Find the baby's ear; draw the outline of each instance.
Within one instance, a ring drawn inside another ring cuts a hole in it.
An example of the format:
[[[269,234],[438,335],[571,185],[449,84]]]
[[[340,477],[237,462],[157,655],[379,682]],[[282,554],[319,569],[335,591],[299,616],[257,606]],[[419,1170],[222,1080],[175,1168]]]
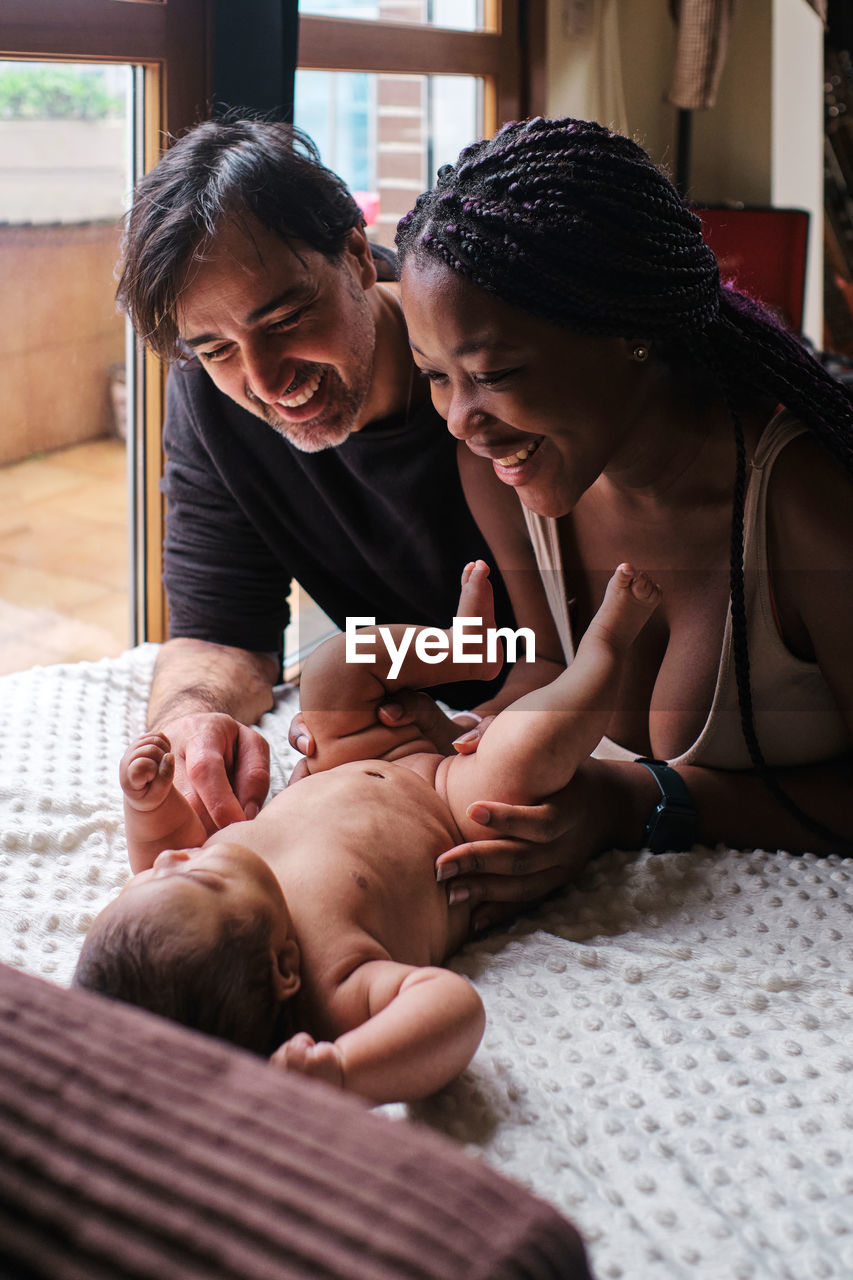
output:
[[[299,989],[301,981],[300,974],[300,957],[298,945],[294,939],[288,939],[282,947],[273,952],[274,978],[277,998],[281,1001],[289,1000]]]

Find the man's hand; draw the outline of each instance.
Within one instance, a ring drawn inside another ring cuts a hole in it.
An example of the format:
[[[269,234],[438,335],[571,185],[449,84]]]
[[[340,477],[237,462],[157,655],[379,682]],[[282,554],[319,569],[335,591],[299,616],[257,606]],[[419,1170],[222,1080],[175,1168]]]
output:
[[[269,745],[260,734],[226,714],[199,712],[186,715],[158,727],[169,736],[175,760],[175,784],[197,813],[209,835],[232,823],[255,817],[266,797],[269,787]]]

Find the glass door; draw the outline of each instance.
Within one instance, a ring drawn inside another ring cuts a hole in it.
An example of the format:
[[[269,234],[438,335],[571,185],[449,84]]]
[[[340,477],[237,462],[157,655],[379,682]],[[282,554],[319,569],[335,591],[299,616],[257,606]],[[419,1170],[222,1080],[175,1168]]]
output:
[[[5,283],[0,298],[0,364],[4,391],[0,411],[0,674],[30,666],[116,655],[129,645],[132,635],[128,541],[127,388],[125,324],[114,303],[114,268],[119,253],[122,219],[132,182],[133,69],[125,65],[0,60],[0,275]]]
[[[0,673],[38,664],[110,656],[143,639],[163,639],[166,611],[160,582],[162,369],[136,347],[113,298],[123,219],[135,179],[158,159],[167,128],[177,132],[204,115],[209,77],[210,0],[5,0],[0,11],[0,265],[4,286],[0,300],[0,363],[4,373],[0,420]]]

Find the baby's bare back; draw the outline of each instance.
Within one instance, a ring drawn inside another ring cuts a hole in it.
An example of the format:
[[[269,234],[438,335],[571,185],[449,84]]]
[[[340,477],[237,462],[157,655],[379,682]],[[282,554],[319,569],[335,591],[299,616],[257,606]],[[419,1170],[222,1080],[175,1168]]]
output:
[[[308,967],[341,961],[346,950],[364,948],[411,965],[439,964],[461,945],[468,933],[468,912],[463,905],[448,909],[446,890],[435,881],[435,857],[461,839],[447,806],[435,790],[433,779],[440,756],[408,757],[404,762],[364,761],[349,763],[301,780],[275,797],[254,821],[231,828],[225,838],[238,838],[267,860],[282,885]]]

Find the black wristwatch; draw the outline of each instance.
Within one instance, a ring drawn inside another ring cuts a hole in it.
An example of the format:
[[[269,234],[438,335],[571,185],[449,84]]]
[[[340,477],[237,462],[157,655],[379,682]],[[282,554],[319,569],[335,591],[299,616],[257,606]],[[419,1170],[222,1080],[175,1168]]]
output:
[[[686,785],[681,776],[666,762],[652,758],[638,757],[635,762],[644,766],[654,775],[661,792],[661,798],[650,816],[643,834],[643,846],[648,848],[654,853],[689,850],[696,842],[698,837],[699,819]]]

